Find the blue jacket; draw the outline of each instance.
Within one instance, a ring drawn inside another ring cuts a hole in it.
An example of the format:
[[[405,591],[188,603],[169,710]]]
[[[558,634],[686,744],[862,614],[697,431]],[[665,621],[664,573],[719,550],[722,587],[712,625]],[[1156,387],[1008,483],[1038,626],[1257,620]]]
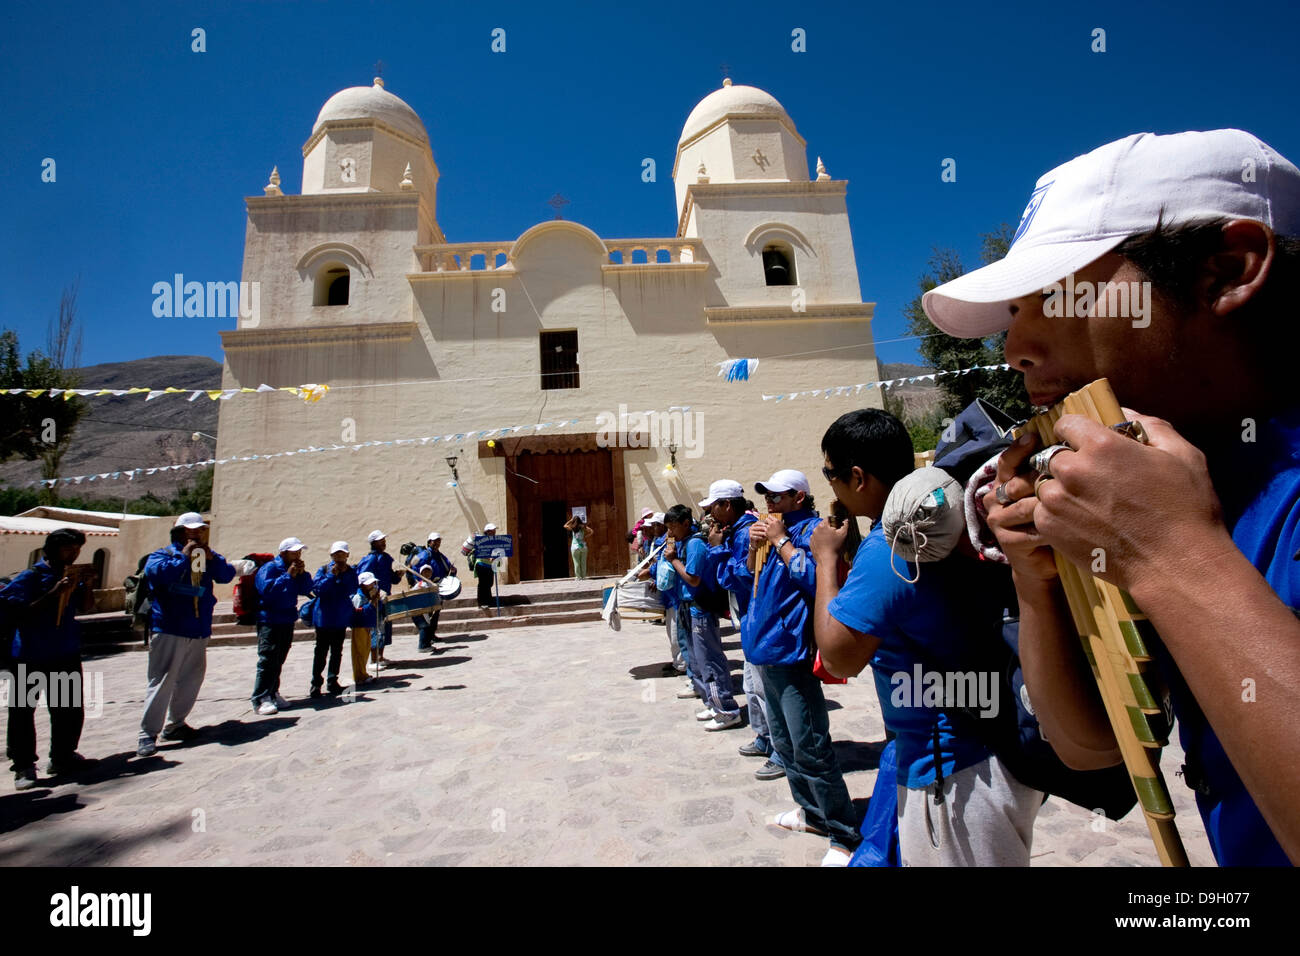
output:
[[[216,603],[215,583],[228,583],[236,578],[236,570],[218,553],[212,551],[199,585],[191,584],[191,562],[175,544],[151,553],[146,563],[145,572],[151,591],[152,604],[151,631],[193,638],[205,638],[211,635],[213,609]],[[196,614],[194,599],[197,594],[199,600]]]
[[[368,571],[375,575],[380,590],[386,593],[391,593],[394,581],[393,562],[392,556],[386,552],[380,552],[371,550],[355,565],[358,574]]]
[[[336,576],[332,573],[333,561],[317,570],[312,584],[317,596],[312,616],[312,625],[317,628],[348,628],[351,624],[354,608],[351,602],[351,596],[358,588],[358,572],[349,565],[343,573]]]
[[[377,623],[377,608],[369,602],[367,595],[358,587],[352,598],[352,607],[357,609],[357,622],[355,626],[373,630]]]
[[[775,552],[770,552],[760,575],[758,592],[741,621],[742,646],[746,660],[757,665],[793,665],[810,659],[815,645],[812,634],[811,611],[815,595],[816,569],[808,545],[813,530],[821,519],[807,510],[784,515],[787,531],[796,549],[789,567]],[[738,568],[732,566],[735,582],[753,589],[754,576],[741,561]]]
[[[61,624],[56,623],[59,600],[52,597],[33,610],[33,603],[48,594],[64,575],[50,567],[45,558],[41,558],[33,567],[22,572],[0,591],[0,613],[17,628],[11,648],[14,660],[39,664],[71,663],[80,660],[80,629],[74,611],[84,585],[79,583],[70,596]]]
[[[298,597],[310,593],[313,583],[311,576],[304,571],[296,577],[291,576],[282,556],[277,554],[274,560],[263,565],[256,574],[255,582],[260,598],[261,605],[258,616],[258,624],[273,625],[294,624],[297,619]]]
[[[741,618],[747,613],[752,594],[753,576],[746,571],[750,526],[755,523],[756,517],[746,511],[733,525],[727,538],[722,544],[710,549],[710,556],[716,563],[715,579],[721,588],[735,595]],[[744,583],[739,576],[742,572],[749,575]]]
[[[432,567],[432,577],[437,578],[442,578],[454,573],[454,566],[446,554],[428,547],[423,547],[412,554],[407,566],[417,570],[427,564]],[[406,576],[407,584],[412,585],[416,583],[416,577],[408,572]]]

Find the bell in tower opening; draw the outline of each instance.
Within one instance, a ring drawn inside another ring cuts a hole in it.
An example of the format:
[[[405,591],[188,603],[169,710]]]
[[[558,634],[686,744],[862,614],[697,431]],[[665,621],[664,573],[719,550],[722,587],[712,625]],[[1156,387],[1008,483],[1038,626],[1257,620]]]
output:
[[[792,267],[788,255],[782,250],[776,247],[767,247],[762,254],[766,285],[771,286],[787,286],[795,284]]]

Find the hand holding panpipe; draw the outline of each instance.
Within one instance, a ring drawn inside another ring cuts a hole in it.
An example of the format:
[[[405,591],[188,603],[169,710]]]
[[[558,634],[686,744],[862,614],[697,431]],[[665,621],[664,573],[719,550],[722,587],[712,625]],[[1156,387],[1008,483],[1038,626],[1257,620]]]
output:
[[[1174,808],[1159,768],[1160,749],[1166,743],[1168,730],[1157,695],[1150,687],[1144,665],[1152,659],[1147,644],[1155,634],[1150,624],[1126,592],[1072,564],[1063,554],[1054,552],[1058,574],[1076,629],[1098,685],[1102,701],[1162,865],[1189,866],[1174,820]],[[1031,433],[1039,437],[1044,450],[1032,459],[1039,474],[1034,490],[1049,479],[1052,446],[1056,443],[1054,427],[1063,414],[1077,414],[1145,442],[1145,433],[1137,423],[1127,422],[1107,379],[1100,379],[1070,395],[1047,412],[1034,417],[1014,434]]]

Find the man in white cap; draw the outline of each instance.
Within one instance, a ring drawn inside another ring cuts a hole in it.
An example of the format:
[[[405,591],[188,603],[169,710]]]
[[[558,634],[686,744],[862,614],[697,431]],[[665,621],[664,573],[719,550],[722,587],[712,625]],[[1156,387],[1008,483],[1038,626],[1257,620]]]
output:
[[[495,579],[495,574],[490,558],[478,558],[471,554],[469,561],[469,566],[477,578],[477,603],[480,608],[490,608],[495,606],[495,600],[493,596],[493,586]],[[490,522],[484,525],[483,534],[488,536],[497,534],[497,528],[495,524]]]
[[[806,475],[793,469],[782,469],[754,487],[765,499],[768,514],[750,525],[746,565],[737,575],[738,583],[757,590],[742,623],[742,645],[746,659],[757,666],[764,686],[771,743],[781,758],[796,807],[777,815],[772,822],[783,829],[829,837],[830,844],[822,865],[843,866],[861,841],[857,818],[832,747],[827,709],[819,678],[813,673],[812,606],[816,583],[816,567],[810,552],[810,537],[821,520],[816,514]],[[757,555],[764,541],[770,547],[761,569],[757,567]]]
[[[1300,170],[1268,145],[1238,129],[1168,135],[1138,134],[1100,147],[1053,170],[1039,179],[1006,258],[927,292],[922,304],[937,327],[961,338],[1006,331],[1005,355],[1035,404],[1049,405],[1101,376],[1108,378],[1128,417],[1142,423],[1151,441],[1143,445],[1080,416],[1063,416],[1054,428],[1060,447],[1037,472],[1027,466],[1036,442],[1019,442],[1002,455],[995,490],[986,497],[990,524],[1013,569],[1021,613],[1020,649],[1024,675],[1044,734],[1064,761],[1081,769],[1118,764],[1119,752],[1073,630],[1049,545],[1079,567],[1090,568],[1128,592],[1162,637],[1154,653],[1169,682],[1186,760],[1184,779],[1194,789],[1212,849],[1220,865],[1300,863],[1300,736],[1294,732],[1300,702],[1300,569],[1300,411],[1292,365],[1300,343],[1295,302],[1300,286]]]
[[[160,731],[164,740],[186,741],[198,732],[184,721],[195,704],[205,674],[207,640],[211,634],[213,608],[216,603],[215,584],[233,581],[238,570],[208,546],[209,527],[200,514],[191,512],[179,515],[172,529],[170,546],[151,553],[144,569],[152,596],[151,635],[148,656],[148,683],[137,747],[139,757],[154,755]]]
[[[322,671],[327,669],[328,683],[326,688],[330,694],[341,694],[343,689],[339,681],[343,645],[354,611],[351,599],[358,588],[357,572],[348,563],[349,548],[346,541],[335,541],[330,548],[331,563],[325,564],[316,572],[313,582],[316,599],[312,614],[312,623],[316,631],[316,637],[311,684],[309,697],[319,697],[322,692]]]
[[[748,553],[749,528],[757,518],[753,503],[746,498],[743,486],[734,480],[722,479],[711,483],[707,496],[698,503],[715,521],[708,538],[710,558],[718,585],[728,592],[738,628],[749,608],[752,592],[752,576],[744,574]],[[755,771],[755,777],[764,780],[779,779],[785,775],[780,755],[771,745],[766,714],[765,692],[758,668],[746,658],[743,670],[743,689],[747,699],[749,723],[755,734],[754,739],[738,748],[741,756],[766,758],[764,764]]]
[[[297,537],[289,537],[280,542],[276,558],[262,566],[256,574],[255,583],[260,599],[258,618],[258,656],[255,684],[251,700],[255,711],[261,715],[271,715],[290,705],[279,693],[282,668],[289,651],[298,617],[298,598],[311,592],[313,578],[306,571],[302,557],[305,547]]]
[[[356,567],[358,573],[369,572],[375,575],[379,589],[385,595],[391,594],[396,576],[393,570],[394,560],[386,551],[386,534],[377,528],[368,535],[370,550],[358,563]],[[390,621],[385,621],[384,633],[378,639],[378,661],[384,661],[384,648],[392,643],[392,625]]]
[[[439,531],[431,531],[427,537],[426,546],[413,552],[408,559],[407,566],[414,569],[420,575],[420,579],[438,581],[445,577],[456,574],[456,569],[448,557],[441,552],[440,548],[442,537]],[[441,608],[437,606],[428,614],[414,617],[419,635],[417,646],[419,650],[431,650],[436,636],[436,630]],[[417,578],[408,572],[407,577],[408,584],[417,584]]]

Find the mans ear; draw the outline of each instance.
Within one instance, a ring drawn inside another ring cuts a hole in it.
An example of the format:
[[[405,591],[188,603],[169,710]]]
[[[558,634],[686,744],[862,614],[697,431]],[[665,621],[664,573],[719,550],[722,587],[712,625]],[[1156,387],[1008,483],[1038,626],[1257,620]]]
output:
[[[849,484],[851,489],[855,492],[859,492],[864,490],[869,481],[869,477],[860,466],[853,466],[851,471]]]
[[[1241,308],[1258,294],[1270,274],[1276,253],[1276,240],[1272,230],[1260,223],[1249,220],[1235,220],[1223,225],[1221,249],[1207,259],[1202,277],[1204,300],[1209,309],[1217,316],[1223,317]]]

